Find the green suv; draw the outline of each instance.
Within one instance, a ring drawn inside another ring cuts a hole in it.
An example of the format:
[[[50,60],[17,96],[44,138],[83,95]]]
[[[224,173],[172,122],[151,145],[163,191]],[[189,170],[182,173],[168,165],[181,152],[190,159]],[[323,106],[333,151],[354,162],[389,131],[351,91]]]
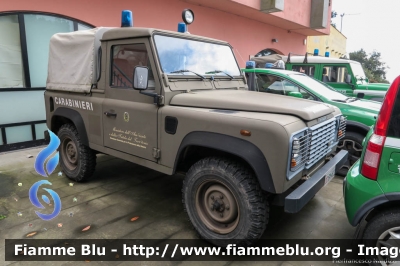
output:
[[[379,111],[381,107],[381,103],[347,96],[340,93],[331,88],[327,85],[302,73],[280,69],[266,68],[252,68],[250,61],[248,63],[249,67],[241,70],[245,72],[248,82],[249,90],[257,91],[296,97],[316,101],[327,103],[338,107],[347,119],[347,123],[345,136],[339,143],[338,148],[347,150],[349,154],[347,161],[337,174],[344,176],[347,174],[349,168],[358,160],[361,155],[362,149],[362,141],[367,134],[370,128],[375,122]]]
[[[387,247],[400,243],[400,76],[392,84],[384,100],[382,107],[375,125],[368,134],[365,141],[362,155],[360,159],[349,171],[347,176],[344,181],[344,195],[346,211],[349,222],[354,226],[358,226],[357,234],[372,246],[383,247]],[[386,257],[378,257],[379,261]]]
[[[389,84],[379,83],[369,83],[369,82],[360,63],[352,60],[317,56],[309,56],[307,54],[304,56],[283,56],[275,55],[251,58],[256,62],[258,67],[264,67],[265,63],[274,63],[275,59],[280,59],[284,61],[286,65],[286,69],[304,73],[325,83],[332,87],[336,90],[350,97],[357,97],[382,102],[383,99],[389,87]]]

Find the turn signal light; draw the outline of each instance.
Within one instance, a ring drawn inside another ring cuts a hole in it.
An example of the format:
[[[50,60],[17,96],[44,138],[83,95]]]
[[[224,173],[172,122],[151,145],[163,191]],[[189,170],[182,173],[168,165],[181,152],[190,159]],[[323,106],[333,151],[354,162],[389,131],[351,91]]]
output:
[[[342,137],[343,136],[343,132],[344,131],[340,130],[338,132],[338,138]]]
[[[240,133],[241,135],[246,136],[251,136],[251,131],[245,130],[241,130]]]
[[[292,168],[296,167],[297,163],[295,159],[292,159],[291,162],[291,168]]]

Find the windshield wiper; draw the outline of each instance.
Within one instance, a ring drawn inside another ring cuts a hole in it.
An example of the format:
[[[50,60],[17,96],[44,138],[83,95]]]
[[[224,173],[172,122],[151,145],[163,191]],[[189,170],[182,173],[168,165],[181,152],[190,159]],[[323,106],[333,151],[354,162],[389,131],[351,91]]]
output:
[[[345,99],[349,101],[346,102],[353,102],[359,100],[358,98],[353,97],[351,98]]]
[[[333,101],[346,103],[346,100],[334,99],[330,99]]]
[[[359,100],[360,99],[356,98],[352,97],[353,98],[348,97],[347,98],[343,100],[339,99],[330,99],[333,101],[341,102],[345,103],[352,102]]]
[[[213,70],[215,71],[211,71],[204,73],[207,74],[213,74],[222,73],[226,75],[232,80],[234,77],[227,73],[223,71],[217,70]]]
[[[197,73],[190,70],[181,69],[183,70],[179,70],[170,72],[171,73],[183,73],[190,72],[198,76],[204,80],[206,77],[202,75]]]

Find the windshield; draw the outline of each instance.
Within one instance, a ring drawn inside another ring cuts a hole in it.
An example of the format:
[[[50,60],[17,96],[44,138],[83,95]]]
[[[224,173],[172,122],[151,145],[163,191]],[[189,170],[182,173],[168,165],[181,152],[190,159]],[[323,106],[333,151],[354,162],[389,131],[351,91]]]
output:
[[[306,75],[302,74],[290,74],[291,78],[296,81],[300,84],[311,89],[317,93],[330,100],[347,101],[345,100],[349,98],[348,97],[332,89],[331,89],[326,85]]]
[[[359,81],[361,80],[359,79],[365,79],[366,77],[366,76],[362,67],[361,64],[357,63],[350,63],[351,67],[354,77],[356,77],[358,82]]]
[[[195,75],[193,72],[203,75],[210,75],[227,76],[222,72],[224,72],[232,76],[240,76],[241,73],[231,48],[227,45],[218,44],[173,37],[159,35],[155,35],[154,38],[159,59],[162,70],[165,73],[173,75],[177,75],[178,73],[171,73],[183,70],[188,70],[188,72],[179,72],[180,75]],[[222,71],[217,74],[215,71]]]

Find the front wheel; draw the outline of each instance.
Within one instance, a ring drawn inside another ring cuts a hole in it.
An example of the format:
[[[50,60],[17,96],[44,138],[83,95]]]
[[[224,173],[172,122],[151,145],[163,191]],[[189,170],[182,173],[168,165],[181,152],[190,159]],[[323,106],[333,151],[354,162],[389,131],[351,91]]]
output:
[[[366,247],[378,247],[379,250],[384,247],[396,249],[398,250],[400,247],[399,245],[400,241],[400,209],[396,208],[392,208],[381,212],[375,215],[368,223],[366,227],[364,232],[363,237]],[[381,263],[372,263],[369,265],[392,265],[397,264],[388,262],[391,261],[397,261],[398,264],[399,257],[395,258],[390,258],[390,252],[388,256],[382,255],[372,256],[369,258],[375,261],[379,261]]]
[[[346,134],[344,138],[340,141],[337,147],[337,153],[341,150],[347,150],[348,152],[348,158],[347,160],[342,167],[335,173],[341,176],[346,176],[348,171],[351,167],[361,156],[363,148],[362,146],[362,142],[364,138],[364,136],[358,133],[354,132],[346,132]]]
[[[192,224],[201,237],[216,245],[223,245],[222,243],[233,240],[239,245],[250,245],[260,238],[264,231],[268,222],[269,207],[265,196],[261,190],[255,177],[247,168],[242,165],[226,159],[212,157],[200,160],[190,168],[185,178],[182,191],[184,208],[187,213]]]
[[[77,130],[73,125],[69,124],[65,124],[60,127],[58,132],[58,136],[60,140],[60,164],[63,171],[67,177],[73,180],[78,182],[83,181],[91,177],[95,169],[96,163],[96,156],[94,151],[82,143],[79,134]]]

